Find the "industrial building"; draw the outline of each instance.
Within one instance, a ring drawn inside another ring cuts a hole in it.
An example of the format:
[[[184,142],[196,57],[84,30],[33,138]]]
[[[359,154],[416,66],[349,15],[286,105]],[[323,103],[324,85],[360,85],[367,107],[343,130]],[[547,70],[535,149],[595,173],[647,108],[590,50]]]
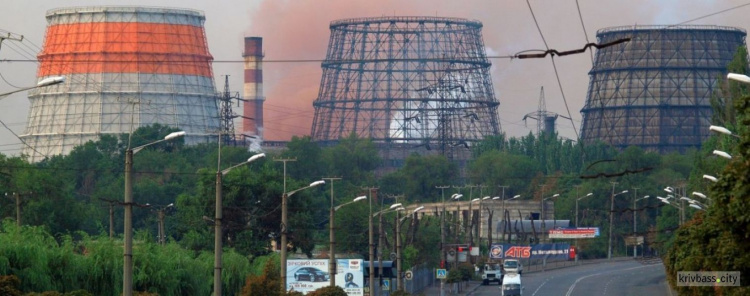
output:
[[[385,168],[397,168],[403,166],[403,160],[412,153],[443,155],[459,164],[462,169],[470,156],[469,147],[487,136],[500,134],[500,127],[497,111],[499,103],[495,96],[489,70],[491,65],[486,56],[480,22],[457,18],[431,17],[377,17],[337,20],[330,24],[331,35],[326,56],[322,64],[323,71],[318,96],[313,104],[315,111],[311,134],[313,140],[324,145],[331,144],[355,132],[359,137],[372,139],[379,149]]]
[[[593,66],[589,73],[590,81],[585,105],[581,111],[583,116],[581,140],[587,144],[600,140],[620,150],[632,145],[660,153],[680,152],[699,147],[708,136],[712,111],[710,100],[718,84],[727,73],[727,66],[740,46],[745,46],[746,31],[730,27],[694,25],[672,26],[633,26],[605,28],[597,31],[597,39],[600,44],[630,37],[628,42],[597,50]]]
[[[19,137],[27,144],[22,153],[29,156],[30,162],[39,161],[49,156],[69,153],[73,148],[90,140],[98,140],[100,135],[128,133],[140,127],[157,123],[174,127],[187,132],[185,142],[190,143],[204,142],[216,137],[220,127],[220,123],[211,63],[213,58],[209,52],[203,25],[205,18],[202,12],[182,9],[110,6],[63,8],[49,10],[46,15],[48,26],[42,51],[39,55],[38,80],[59,75],[66,76],[66,83],[31,91],[29,97],[31,103],[25,133]]]

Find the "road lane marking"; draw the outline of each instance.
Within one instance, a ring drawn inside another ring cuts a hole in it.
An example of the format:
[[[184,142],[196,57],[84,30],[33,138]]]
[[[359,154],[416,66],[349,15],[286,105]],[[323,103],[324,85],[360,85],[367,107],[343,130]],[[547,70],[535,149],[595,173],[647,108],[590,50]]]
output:
[[[624,269],[618,269],[612,270],[602,273],[592,274],[578,278],[570,287],[567,293],[566,292],[566,296],[570,296],[572,292],[577,284],[579,282],[584,279],[594,276],[596,276],[617,271],[624,271],[637,269],[646,267],[650,267],[656,265],[660,265],[658,264],[649,264],[651,265],[646,265],[640,266]]]
[[[533,296],[537,295],[536,294],[543,285],[551,279],[555,277],[553,276],[549,278],[548,278],[536,289],[532,295]]]

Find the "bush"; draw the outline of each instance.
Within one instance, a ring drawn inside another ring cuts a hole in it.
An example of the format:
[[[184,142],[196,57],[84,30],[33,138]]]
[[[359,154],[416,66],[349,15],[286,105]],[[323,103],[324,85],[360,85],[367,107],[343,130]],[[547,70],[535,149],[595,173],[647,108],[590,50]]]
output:
[[[16,296],[20,296],[21,294],[20,290],[18,289],[20,285],[20,281],[17,276],[13,275],[0,275],[0,295]]]
[[[311,296],[347,296],[347,293],[341,287],[337,286],[327,286],[318,289],[306,295]]]

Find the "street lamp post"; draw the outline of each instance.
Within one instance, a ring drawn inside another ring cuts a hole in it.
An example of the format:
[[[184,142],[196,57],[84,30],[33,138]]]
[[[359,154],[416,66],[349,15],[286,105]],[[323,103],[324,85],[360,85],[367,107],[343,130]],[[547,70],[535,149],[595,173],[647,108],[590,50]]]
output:
[[[168,209],[174,207],[174,203],[170,203],[169,205],[162,207],[156,209],[158,221],[158,243],[162,245],[164,245],[166,240],[165,237],[166,237],[164,223],[165,216]]]
[[[285,292],[288,290],[287,287],[286,277],[287,275],[287,242],[288,220],[287,215],[287,201],[293,194],[302,190],[325,184],[325,180],[319,180],[312,183],[305,187],[294,190],[288,193],[285,192],[282,196],[282,210],[281,233],[281,244],[280,249],[281,265],[280,272],[283,291]]]
[[[558,197],[559,195],[560,194],[555,194],[551,196],[546,198],[542,198],[542,207],[541,214],[542,214],[541,218],[542,234],[542,238],[544,238],[548,235],[546,229],[546,200]],[[546,238],[545,241],[547,241]]]
[[[401,258],[401,238],[400,231],[402,222],[411,216],[407,216],[399,219],[396,228],[396,245],[397,257],[396,255],[397,261],[397,290],[403,290],[403,280]],[[416,213],[424,208],[424,206],[420,206],[413,210],[412,213],[413,219],[416,220]]]
[[[39,81],[36,86],[20,88],[13,91],[0,94],[0,99],[8,95],[20,92],[37,88],[48,86],[59,84],[65,82],[66,78],[63,76],[52,76]]]
[[[579,205],[579,201],[582,199],[593,195],[593,193],[589,193],[585,195],[586,196],[576,198],[575,211],[575,227],[578,228],[579,226],[579,217],[578,213]],[[575,260],[577,263],[578,255],[578,239],[576,238],[575,242],[576,252]]]
[[[223,212],[222,178],[225,175],[234,168],[247,164],[265,156],[264,152],[252,156],[246,161],[223,170],[218,169],[216,175],[215,218],[214,222],[215,230],[215,242],[214,275],[214,296],[222,295],[222,289],[221,274],[222,266],[223,244],[222,240],[223,234],[222,226]],[[220,167],[220,147],[219,150],[219,158],[218,162]],[[219,137],[219,143],[221,140],[221,134]]]
[[[335,212],[342,207],[362,200],[367,199],[367,196],[359,196],[351,201],[340,205],[333,208],[333,203],[331,204],[329,220],[330,220],[329,225],[329,253],[330,251],[329,260],[329,286],[335,286],[335,275],[336,271],[335,266],[336,261],[335,256],[335,239],[334,226]]]
[[[383,214],[391,212],[404,210],[401,203],[396,203],[391,205],[388,209],[384,209],[377,212],[372,215],[372,219],[377,215],[379,220],[378,224],[378,252],[377,256],[378,264],[378,276],[379,282],[382,282],[383,267],[382,260],[382,255],[384,247],[383,246],[383,237],[382,220]]]
[[[612,260],[612,244],[613,226],[613,222],[614,202],[614,197],[617,195],[624,194],[628,192],[628,190],[625,190],[619,193],[615,194],[614,191],[616,183],[617,182],[612,182],[613,186],[613,189],[611,197],[610,213],[609,226],[608,250],[608,260]]]
[[[679,210],[680,216],[680,217],[684,216],[681,214],[684,212],[684,208],[680,205],[676,205],[670,202],[669,201],[670,196],[667,196],[667,198],[665,198],[657,196],[657,197],[661,202],[669,205]],[[682,223],[682,219],[679,220],[679,224],[681,227]]]
[[[124,215],[124,254],[123,277],[123,296],[132,296],[133,288],[132,275],[133,277],[132,248],[132,223],[133,189],[132,177],[133,163],[133,155],[140,151],[148,146],[183,136],[187,133],[183,131],[169,133],[164,139],[153,142],[134,148],[130,147],[132,135],[131,131],[128,141],[128,146],[125,152],[125,173],[124,196],[124,204],[125,208]]]
[[[636,207],[636,205],[637,201],[649,198],[651,196],[647,195],[641,198],[636,198],[634,195],[633,210],[633,235],[634,239],[636,237],[637,229]],[[638,257],[637,256],[637,245],[635,241],[634,243],[633,250],[634,258]]]

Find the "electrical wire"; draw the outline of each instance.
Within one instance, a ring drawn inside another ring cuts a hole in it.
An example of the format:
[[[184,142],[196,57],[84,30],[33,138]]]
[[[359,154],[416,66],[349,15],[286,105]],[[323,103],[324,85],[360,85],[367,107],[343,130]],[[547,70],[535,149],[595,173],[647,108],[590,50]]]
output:
[[[576,5],[579,17],[584,34],[585,38],[587,44],[590,43],[587,32],[586,27],[585,27],[582,15],[580,8],[579,2],[580,1],[576,0]],[[591,61],[593,66],[594,60],[593,51],[589,51],[590,53]]]

